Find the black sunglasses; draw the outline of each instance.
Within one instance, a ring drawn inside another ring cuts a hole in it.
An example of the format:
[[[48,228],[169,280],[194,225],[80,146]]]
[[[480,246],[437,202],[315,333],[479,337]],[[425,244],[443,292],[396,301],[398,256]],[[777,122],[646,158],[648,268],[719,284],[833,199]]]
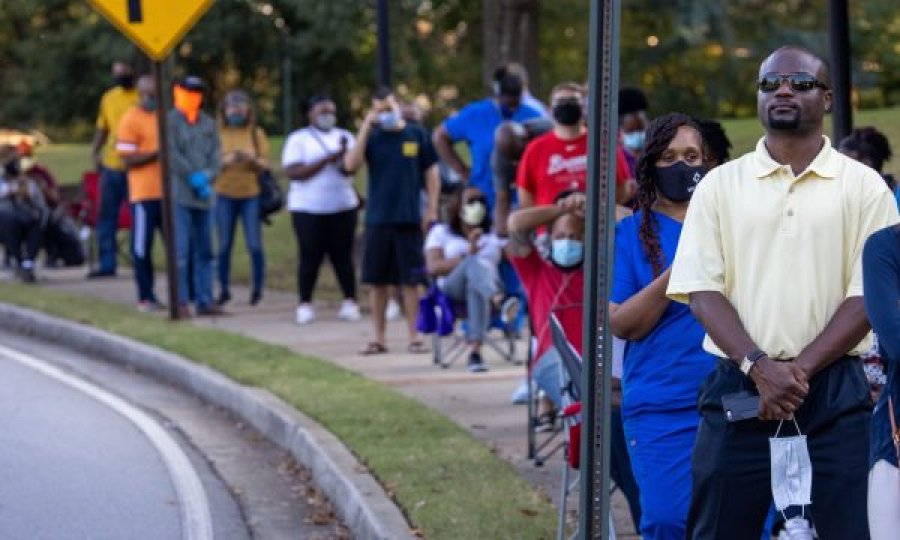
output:
[[[786,80],[789,83],[792,90],[799,92],[808,92],[818,87],[827,91],[828,86],[824,83],[816,79],[813,75],[803,72],[797,72],[788,74],[770,73],[765,74],[758,82],[758,89],[762,92],[768,93],[777,91]]]

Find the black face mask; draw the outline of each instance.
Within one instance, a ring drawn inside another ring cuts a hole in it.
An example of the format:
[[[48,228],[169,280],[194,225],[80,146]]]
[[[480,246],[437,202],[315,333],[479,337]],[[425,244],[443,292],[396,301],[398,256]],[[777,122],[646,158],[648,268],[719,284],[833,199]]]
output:
[[[20,164],[18,159],[13,159],[5,165],[4,169],[6,177],[10,179],[18,177],[21,171],[20,168]]]
[[[566,126],[572,126],[577,124],[582,118],[583,111],[580,103],[575,100],[567,100],[557,103],[553,108],[552,113],[555,120],[560,124]]]
[[[132,75],[122,75],[114,78],[117,85],[125,89],[132,89],[135,85],[135,77]]]
[[[695,189],[707,171],[705,167],[701,166],[691,166],[681,161],[670,166],[657,168],[657,178],[656,185],[662,195],[673,202],[684,202],[689,200],[692,196]]]

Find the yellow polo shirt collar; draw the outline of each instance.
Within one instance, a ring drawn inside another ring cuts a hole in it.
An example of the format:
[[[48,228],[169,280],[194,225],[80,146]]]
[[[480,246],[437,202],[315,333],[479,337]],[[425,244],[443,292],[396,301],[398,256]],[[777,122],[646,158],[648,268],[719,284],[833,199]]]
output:
[[[827,136],[823,136],[823,145],[820,151],[806,170],[796,177],[797,181],[812,172],[819,178],[834,178],[838,175],[839,163],[836,155],[837,151],[832,148],[831,141]],[[789,166],[780,164],[771,157],[765,143],[765,136],[758,141],[754,154],[754,160],[756,164],[756,177],[761,179],[771,177],[781,170],[790,171]]]

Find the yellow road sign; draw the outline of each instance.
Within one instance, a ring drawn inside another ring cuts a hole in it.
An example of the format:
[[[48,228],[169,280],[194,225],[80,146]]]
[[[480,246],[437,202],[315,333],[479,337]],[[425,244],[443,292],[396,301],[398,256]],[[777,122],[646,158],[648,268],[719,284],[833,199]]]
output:
[[[214,0],[87,0],[93,7],[108,19],[124,34],[153,59],[159,61],[165,58],[179,41],[211,6]]]

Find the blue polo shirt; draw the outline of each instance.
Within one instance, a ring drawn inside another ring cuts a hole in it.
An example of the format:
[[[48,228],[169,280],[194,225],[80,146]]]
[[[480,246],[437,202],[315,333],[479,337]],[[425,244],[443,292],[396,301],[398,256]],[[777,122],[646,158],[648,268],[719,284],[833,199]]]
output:
[[[624,418],[634,417],[641,414],[696,409],[699,391],[703,381],[715,366],[715,357],[701,349],[705,331],[686,305],[668,300],[668,307],[652,331],[641,340],[627,342],[624,360],[622,385],[623,389],[622,413]],[[611,301],[620,305],[654,281],[651,265],[644,251],[638,235],[642,214],[638,212],[618,223],[616,231],[615,259]],[[682,229],[682,223],[660,213],[653,212],[659,224],[658,233],[663,255],[663,268],[669,267],[673,260]]]
[[[471,167],[470,184],[484,192],[488,201],[488,205],[492,210],[495,200],[490,163],[490,158],[494,145],[494,134],[497,127],[505,120],[520,122],[541,116],[540,112],[523,103],[509,118],[503,118],[498,104],[492,97],[470,103],[444,122],[444,128],[454,142],[465,141],[469,148],[471,156]]]

